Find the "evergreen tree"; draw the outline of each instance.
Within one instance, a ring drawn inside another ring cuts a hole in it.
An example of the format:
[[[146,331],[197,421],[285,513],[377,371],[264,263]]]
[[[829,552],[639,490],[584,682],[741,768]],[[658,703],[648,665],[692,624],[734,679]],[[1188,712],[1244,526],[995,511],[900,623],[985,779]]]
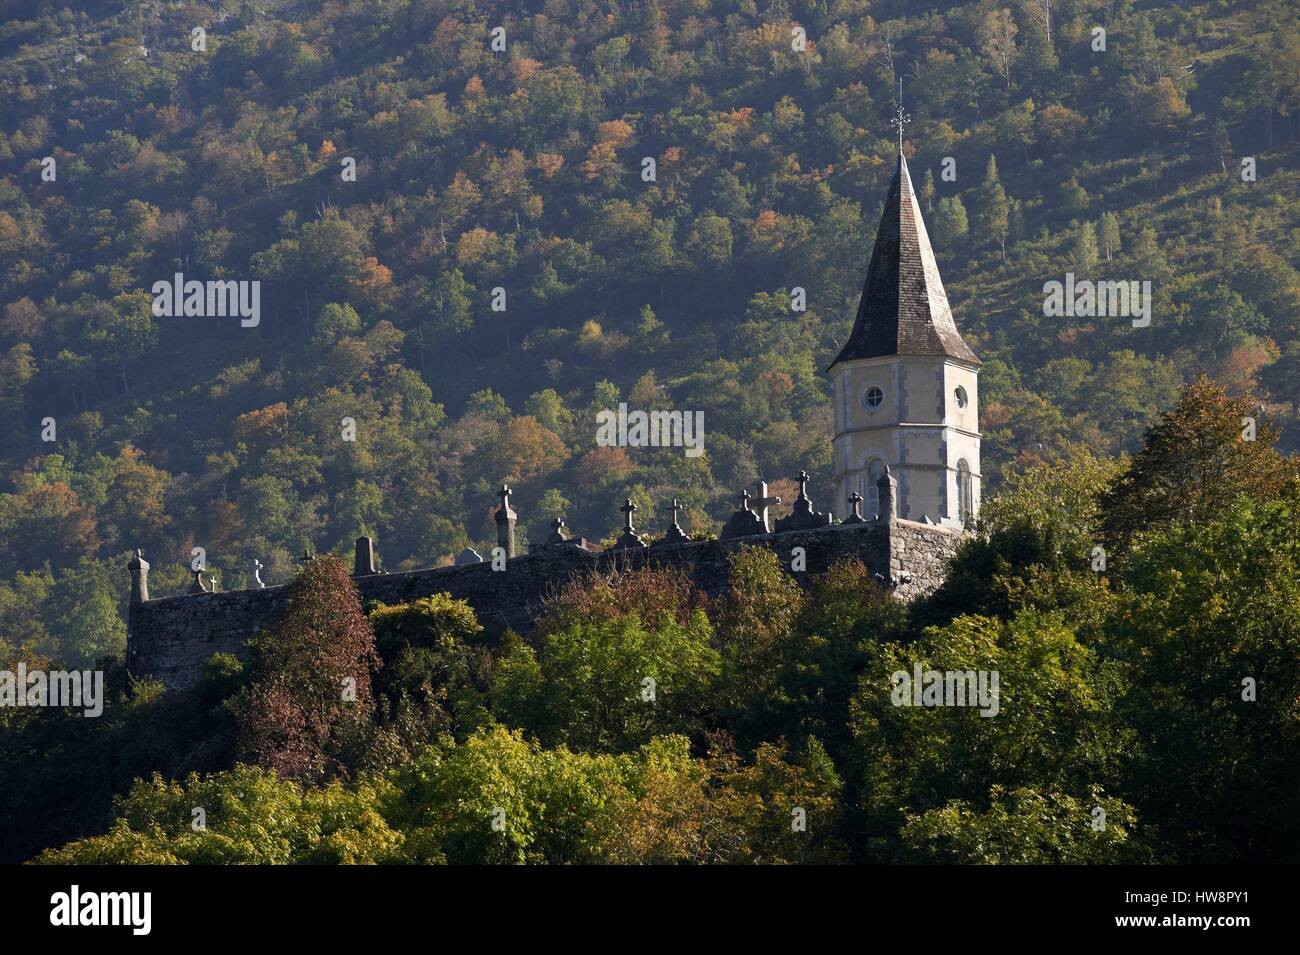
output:
[[[1096,230],[1091,222],[1084,222],[1080,227],[1073,247],[1072,256],[1074,268],[1080,275],[1089,275],[1097,263],[1099,258]]]
[[[996,159],[990,154],[986,169],[986,175],[979,194],[979,213],[977,219],[977,226],[981,232],[998,242],[1002,260],[1006,263],[1006,245],[1010,224],[1010,202],[999,180]]]
[[[936,237],[946,250],[955,250],[964,244],[969,228],[967,212],[959,196],[944,197],[939,200],[935,221]]]

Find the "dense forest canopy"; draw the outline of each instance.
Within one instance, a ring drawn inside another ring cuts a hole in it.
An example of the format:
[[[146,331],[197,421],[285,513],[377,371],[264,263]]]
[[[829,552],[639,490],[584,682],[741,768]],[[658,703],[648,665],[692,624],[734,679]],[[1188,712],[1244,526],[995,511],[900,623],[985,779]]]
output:
[[[5,659],[83,664],[124,654],[128,555],[145,550],[154,597],[184,592],[194,546],[224,589],[243,587],[257,559],[269,584],[291,581],[302,549],[345,555],[367,533],[388,571],[446,563],[465,546],[490,547],[495,487],[513,485],[523,539],[541,540],[556,515],[592,540],[613,535],[627,496],[653,533],[676,497],[688,531],[714,533],[759,474],[788,502],[804,467],[817,505],[832,509],[828,365],[848,335],[898,143],[891,123],[902,81],[906,152],[957,322],[981,360],[982,473],[991,519],[949,587],[901,621],[889,607],[843,605],[860,623],[820,617],[793,596],[775,632],[720,608],[679,620],[566,621],[558,644],[483,650],[470,620],[423,625],[417,653],[375,689],[387,725],[312,743],[320,776],[290,782],[244,770],[210,785],[385,827],[368,846],[303,844],[296,858],[639,859],[1015,858],[1024,846],[989,847],[998,819],[1051,820],[1112,797],[1120,835],[1045,846],[1035,859],[1236,858],[1295,851],[1294,826],[1268,850],[1253,822],[1223,823],[1224,804],[1241,798],[1273,820],[1261,794],[1282,766],[1265,758],[1226,784],[1227,750],[1176,752],[1178,735],[1218,705],[1189,660],[1215,658],[1217,687],[1250,674],[1221,628],[1261,609],[1243,587],[1261,574],[1282,592],[1294,542],[1267,536],[1296,515],[1273,450],[1300,446],[1300,198],[1295,115],[1300,106],[1300,8],[1283,0],[979,0],[795,0],[258,2],[4,2],[0,36],[0,649]],[[107,733],[130,752],[97,775],[95,806],[77,805],[79,782],[61,776],[36,848],[101,827],[109,799],[138,775],[224,768],[217,754],[284,771],[249,718],[248,694],[265,693],[292,709],[283,687],[218,660],[202,697],[179,704],[125,691]],[[1057,653],[1055,680],[1089,711],[1121,713],[1100,729],[1042,709],[1043,725],[940,741],[855,697],[871,666],[915,641],[955,659],[1005,652],[1028,668]],[[472,833],[428,833],[417,814],[443,798],[395,754],[473,775],[497,760],[539,761],[529,797],[617,776],[624,789],[600,844],[480,846]],[[593,643],[666,649],[711,708],[579,740],[581,692],[559,661]],[[986,772],[964,790],[945,790],[919,766],[890,775],[910,731],[938,764],[994,744],[1009,754],[1046,725],[1080,751],[1043,749],[1023,774]],[[704,412],[705,452],[597,446],[595,415],[616,405]],[[180,273],[187,279],[261,281],[261,321],[155,316],[151,287]],[[1045,315],[1043,284],[1076,277],[1153,283],[1151,322]],[[794,787],[836,819],[813,849],[759,836],[745,813]],[[1212,487],[1180,471],[1168,486],[1198,492],[1187,501],[1149,485],[1188,460],[1174,452],[1187,434],[1205,435],[1234,466]],[[1190,758],[1206,760],[1193,826],[1171,842],[1178,808],[1159,796],[1158,773],[1182,774]],[[5,760],[40,751],[66,730],[26,715],[4,736]],[[1259,717],[1241,736],[1294,757],[1294,712]],[[692,827],[731,834],[716,846],[666,844],[670,805],[697,810]],[[136,788],[124,809],[144,830],[179,782]],[[1125,559],[1102,595],[1085,555],[1101,539]],[[364,608],[344,644],[374,624],[378,658],[392,666],[381,609]],[[1243,413],[1261,420],[1255,457],[1228,440]],[[1172,640],[1207,605],[1201,659]],[[1139,770],[1121,765],[1137,729],[1158,735]],[[212,750],[200,745],[214,711],[241,725]],[[1189,566],[1172,591],[1161,567],[1205,559],[1232,567]],[[1185,698],[1157,728],[1134,715]],[[1269,660],[1295,644],[1258,634]],[[341,778],[361,789],[297,789]],[[1143,838],[1134,805],[1160,835]],[[1208,372],[1227,395],[1192,383]],[[1179,551],[1231,544],[1231,555]],[[735,740],[705,745],[720,726]]]
[[[286,614],[252,642],[247,661],[214,654],[198,687],[170,693],[114,670],[103,719],[85,719],[61,709],[0,710],[0,845],[7,857],[57,863],[550,863],[925,862],[1006,863],[1295,862],[1300,856],[1296,772],[1300,759],[1300,478],[1266,432],[1258,442],[1215,440],[1250,407],[1199,378],[1149,432],[1130,466],[1095,458],[1033,467],[1013,476],[935,594],[908,606],[892,597],[857,559],[843,560],[800,587],[772,549],[743,546],[731,556],[730,590],[710,600],[681,570],[641,568],[575,579],[549,601],[533,633],[488,641],[471,607],[444,594],[365,611],[344,562],[328,556],[306,562],[290,588]],[[900,706],[898,678],[916,670],[996,675],[996,694],[969,706]],[[1140,501],[1163,515],[1117,547],[1100,571],[1091,542]],[[1148,489],[1131,477],[1187,464],[1199,478]]]
[[[0,428],[4,429],[0,535],[0,616],[6,641],[77,659],[123,648],[124,555],[144,547],[158,594],[181,592],[194,545],[225,587],[242,586],[256,558],[269,582],[286,581],[303,546],[344,553],[359,533],[373,535],[388,569],[434,565],[491,536],[492,488],[511,481],[526,534],[538,540],[557,513],[593,540],[613,534],[625,496],[639,500],[643,525],[656,526],[675,495],[688,530],[716,530],[741,485],[811,471],[815,499],[830,493],[828,385],[822,372],[847,334],[897,145],[890,121],[900,78],[909,115],[904,141],[960,328],[985,363],[981,399],[985,489],[996,490],[1004,473],[1078,448],[1123,451],[1199,370],[1270,400],[1291,446],[1300,339],[1294,108],[1300,104],[1300,52],[1295,5],[1280,2],[666,3],[623,5],[550,0],[530,8],[487,2],[5,4],[0,145]],[[1042,284],[1065,274],[1154,282],[1151,326],[1117,320],[1044,318]],[[705,412],[706,453],[596,447],[594,414],[618,404]],[[261,279],[262,321],[153,317],[149,289],[178,271],[191,279]],[[1259,180],[1242,182],[1240,159],[1254,158]],[[806,289],[808,310],[791,311],[793,288]],[[341,440],[341,419],[356,421],[356,441]],[[656,160],[656,182],[643,181],[643,158]],[[494,26],[504,26],[504,53],[491,49]],[[1106,29],[1105,51],[1094,51],[1093,25]]]

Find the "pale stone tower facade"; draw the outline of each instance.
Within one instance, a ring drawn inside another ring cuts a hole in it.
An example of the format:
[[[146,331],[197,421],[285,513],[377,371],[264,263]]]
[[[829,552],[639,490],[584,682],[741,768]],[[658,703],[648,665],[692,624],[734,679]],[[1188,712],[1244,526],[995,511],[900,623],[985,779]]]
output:
[[[980,504],[980,474],[977,377],[980,362],[956,329],[904,157],[900,155],[885,204],[853,330],[828,372],[834,386],[834,463],[838,511],[848,513],[854,491],[863,496],[862,513],[869,519],[881,510],[877,480],[888,474],[898,483],[893,517],[957,528],[974,520]]]

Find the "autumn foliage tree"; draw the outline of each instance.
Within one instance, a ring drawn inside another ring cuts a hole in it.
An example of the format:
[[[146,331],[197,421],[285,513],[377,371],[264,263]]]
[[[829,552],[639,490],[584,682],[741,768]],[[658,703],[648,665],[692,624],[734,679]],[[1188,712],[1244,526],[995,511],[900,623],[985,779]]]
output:
[[[1279,435],[1273,424],[1258,417],[1249,399],[1229,397],[1222,387],[1203,375],[1186,387],[1176,408],[1162,414],[1158,423],[1148,430],[1143,445],[1114,486],[1102,496],[1102,530],[1108,549],[1123,550],[1145,531],[1173,524],[1199,521],[1222,509],[1241,493],[1265,499],[1277,493],[1295,468],[1273,448]]]
[[[341,560],[325,555],[307,562],[290,588],[289,604],[283,616],[267,631],[253,641],[254,673],[250,686],[235,702],[240,727],[239,750],[243,759],[295,780],[316,782],[346,774],[348,756],[356,751],[371,725],[373,713],[371,673],[380,667],[372,625],[362,611],[360,595]]]

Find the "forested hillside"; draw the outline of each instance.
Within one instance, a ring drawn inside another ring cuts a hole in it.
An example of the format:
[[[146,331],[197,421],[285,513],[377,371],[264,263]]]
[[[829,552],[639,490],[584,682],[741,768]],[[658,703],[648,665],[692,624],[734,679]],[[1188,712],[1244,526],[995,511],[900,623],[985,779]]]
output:
[[[1199,378],[1148,433],[1130,465],[1084,457],[1011,475],[933,595],[909,605],[892,597],[855,558],[798,584],[772,549],[743,546],[732,554],[729,591],[710,599],[681,570],[643,568],[573,580],[550,600],[530,634],[489,639],[470,606],[445,595],[365,608],[345,563],[329,556],[306,561],[289,589],[286,613],[252,642],[246,661],[214,654],[199,685],[172,693],[113,669],[99,719],[57,708],[0,709],[0,859],[69,863],[829,863],[1294,863],[1300,856],[1300,668],[1300,479],[1267,426],[1250,442],[1239,431],[1250,404]],[[915,670],[996,677],[994,693],[943,705],[908,705],[899,680]],[[1151,515],[1134,535],[1130,515],[1137,509]],[[1109,562],[1098,568],[1095,541],[1104,540]]]
[[[1300,388],[1300,206],[1294,112],[1300,105],[1300,15],[1286,2],[776,2],[417,2],[5,4],[0,36],[0,430],[0,637],[12,651],[80,663],[124,649],[125,559],[138,546],[154,565],[154,596],[183,592],[191,546],[202,546],[224,589],[243,586],[256,558],[268,583],[286,582],[303,547],[342,553],[359,533],[373,534],[387,569],[433,565],[488,537],[496,484],[515,485],[522,526],[535,541],[558,513],[578,532],[599,540],[622,522],[615,505],[631,495],[653,531],[676,495],[688,530],[715,532],[741,486],[810,470],[817,502],[829,498],[830,392],[822,372],[848,333],[897,144],[889,123],[903,79],[906,149],[961,330],[980,357],[986,495],[1027,465],[1128,449],[1198,371],[1265,400],[1291,447]],[[704,411],[706,454],[596,447],[594,413],[618,403]],[[1043,317],[1043,284],[1066,273],[1154,282],[1152,323]],[[261,279],[261,321],[153,317],[149,288],[179,271],[188,278]],[[1242,158],[1254,157],[1258,181],[1242,182]],[[793,288],[806,289],[807,311],[791,310]],[[341,439],[341,419],[356,420],[356,441]]]
[[[264,2],[0,4],[0,666],[100,663],[109,689],[100,718],[57,707],[0,707],[0,861],[107,862],[1294,862],[1299,858],[1300,490],[1293,451],[1300,442],[1300,144],[1300,9],[1292,2],[1065,0],[734,2]],[[488,638],[470,606],[446,597],[363,607],[340,556],[367,533],[388,570],[444,564],[466,545],[489,546],[499,482],[514,486],[522,536],[537,541],[557,514],[588,539],[609,538],[628,496],[652,536],[678,498],[688,531],[713,534],[760,474],[788,501],[802,467],[817,507],[832,509],[828,365],[848,335],[896,153],[900,79],[904,146],[961,333],[979,355],[984,511],[938,592],[905,606],[851,559],[798,587],[770,551],[739,549],[725,594],[711,599],[678,573],[648,570],[576,580],[552,598],[530,634]],[[291,583],[286,615],[252,642],[247,660],[215,654],[197,688],[170,693],[124,672],[128,555],[144,549],[153,597],[183,593],[196,545],[225,590],[244,587],[257,559],[269,584]],[[599,447],[595,415],[619,404],[704,413],[704,450]],[[261,282],[259,321],[155,315],[152,287],[174,277]],[[1044,283],[1077,278],[1153,283],[1151,320],[1046,316]],[[917,668],[1001,675],[998,713],[898,705],[893,676]]]
[[[591,539],[611,534],[630,495],[653,530],[676,494],[689,530],[716,531],[741,486],[810,469],[818,503],[829,498],[829,389],[822,371],[848,332],[897,144],[889,122],[904,81],[906,146],[959,325],[981,359],[985,491],[1036,461],[1126,450],[1197,372],[1264,399],[1292,448],[1300,389],[1300,292],[1295,109],[1300,106],[1300,19],[1294,4],[1035,0],[1030,3],[595,3],[549,0],[526,11],[510,3],[5,3],[0,35],[0,430],[0,639],[13,651],[82,663],[125,647],[126,554],[140,546],[152,562],[155,596],[184,590],[191,547],[201,546],[225,589],[242,586],[256,558],[270,583],[288,580],[301,548],[343,552],[358,533],[373,534],[387,569],[430,566],[490,537],[491,492],[504,478],[516,487],[523,529],[536,540],[556,514]],[[706,453],[595,447],[594,413],[619,402],[705,412]],[[1152,323],[1043,317],[1043,283],[1067,273],[1154,282]],[[180,271],[188,278],[261,279],[261,322],[152,316],[150,286]],[[806,288],[808,311],[791,311],[791,288]],[[341,439],[342,418],[356,420],[356,442]],[[1242,159],[1256,160],[1257,181],[1243,182]]]

